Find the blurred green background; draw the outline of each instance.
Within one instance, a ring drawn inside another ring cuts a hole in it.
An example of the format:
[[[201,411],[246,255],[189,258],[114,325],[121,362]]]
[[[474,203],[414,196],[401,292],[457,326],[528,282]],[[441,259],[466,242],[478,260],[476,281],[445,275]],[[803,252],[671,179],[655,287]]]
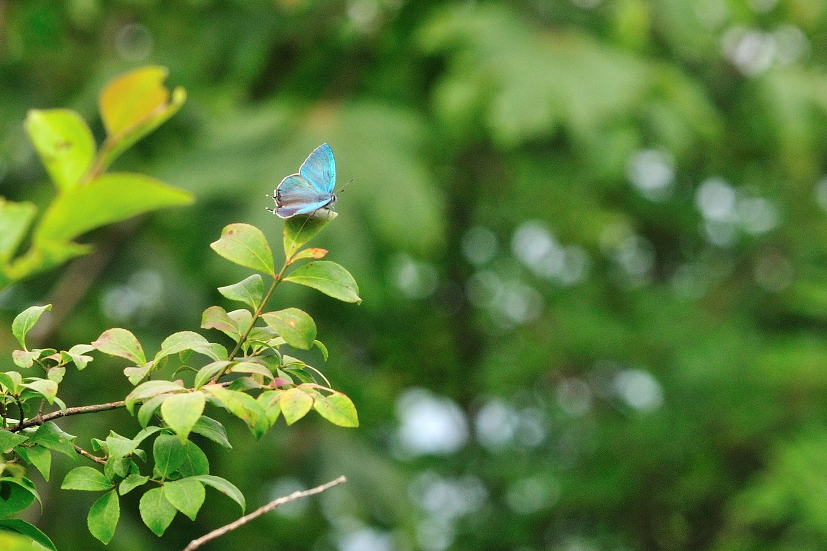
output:
[[[208,249],[227,222],[257,224],[278,244],[283,223],[265,210],[274,187],[324,141],[336,154],[340,184],[354,179],[337,204],[339,215],[317,242],[355,275],[364,304],[346,305],[313,292],[281,287],[275,306],[300,306],[315,318],[332,358],[307,357],[358,404],[362,427],[337,430],[314,415],[289,428],[280,425],[258,443],[231,418],[233,452],[209,446],[212,470],[242,487],[250,507],[345,474],[350,483],[262,518],[212,544],[211,550],[393,551],[498,550],[518,551],[797,550],[827,549],[827,3],[822,0],[517,0],[509,2],[405,0],[30,0],[0,2],[0,195],[46,205],[53,191],[21,127],[28,108],[68,107],[79,111],[102,136],[96,105],[97,92],[114,75],[151,62],[170,68],[169,85],[184,85],[190,96],[182,111],[118,161],[114,169],[140,171],[196,193],[197,203],[92,233],[97,253],[0,295],[4,369],[12,368],[10,319],[29,304],[54,302],[54,324],[39,337],[55,348],[93,340],[107,327],[128,326],[152,352],[169,332],[198,328],[202,309],[225,301],[214,289],[247,276]],[[161,541],[140,523],[134,495],[109,550],[181,549],[189,540],[239,516],[225,497],[211,492],[196,523],[179,516]],[[42,486],[44,509],[29,516],[65,551],[103,549],[85,530],[85,515],[96,496],[57,490],[55,483],[73,464],[57,458],[52,487]],[[98,358],[84,373],[66,378],[70,406],[119,399],[128,387],[117,360]],[[140,428],[124,411],[66,419],[61,425],[86,444],[116,422],[128,436]]]

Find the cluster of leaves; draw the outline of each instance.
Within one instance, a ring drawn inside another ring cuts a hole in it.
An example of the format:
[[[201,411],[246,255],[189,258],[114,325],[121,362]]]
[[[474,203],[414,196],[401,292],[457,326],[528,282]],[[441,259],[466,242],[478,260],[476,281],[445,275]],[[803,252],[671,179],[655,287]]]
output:
[[[23,377],[18,371],[0,372],[0,413],[4,430],[0,430],[0,447],[4,457],[0,482],[0,526],[48,541],[35,527],[8,517],[30,506],[39,497],[33,483],[25,475],[21,462],[30,463],[49,481],[52,451],[75,457],[79,453],[103,465],[102,471],[86,465],[72,469],[63,480],[63,489],[106,492],[92,506],[88,515],[89,532],[106,544],[112,539],[120,514],[119,498],[132,490],[150,484],[140,500],[140,514],[147,527],[161,536],[179,511],[193,520],[205,500],[205,486],[214,487],[245,508],[244,496],[230,481],[210,475],[208,457],[189,437],[194,432],[230,449],[225,429],[220,422],[204,414],[207,403],[223,408],[246,424],[257,439],[264,435],[282,415],[289,426],[314,409],[333,424],[345,427],[358,427],[357,412],[349,397],[332,389],[320,370],[284,352],[285,346],[306,351],[316,346],[327,359],[327,348],[317,339],[314,319],[298,308],[265,312],[267,301],[282,281],[306,285],[345,302],[359,302],[358,288],[352,276],[338,263],[321,260],[328,252],[320,248],[301,248],[330,221],[303,217],[286,221],[284,236],[285,263],[277,273],[272,251],[262,231],[248,224],[229,224],[212,247],[218,254],[242,266],[258,270],[273,277],[268,291],[259,273],[219,290],[224,296],[250,307],[228,312],[218,305],[204,311],[201,328],[220,330],[236,343],[232,351],[192,331],[177,332],[166,339],[150,361],[137,338],[125,328],[110,328],[92,343],[75,345],[67,351],[27,348],[26,336],[49,306],[32,306],[14,319],[13,332],[23,349],[14,352],[14,362],[23,370],[38,366],[46,376]],[[125,358],[132,364],[122,371],[135,387],[122,402],[70,408],[58,397],[59,386],[70,363],[80,372],[93,360],[92,351]],[[91,442],[97,456],[76,446],[75,437],[64,432],[50,419],[126,406],[143,427],[132,439],[111,431],[108,437]],[[152,470],[144,475],[149,454],[140,446],[152,437]],[[161,374],[176,354],[181,364],[166,378]],[[311,260],[290,271],[286,271],[300,260]]]
[[[334,389],[318,369],[284,352],[286,348],[305,350],[318,348],[326,361],[329,352],[317,338],[315,321],[297,307],[265,312],[268,301],[283,280],[311,287],[345,302],[361,302],[357,285],[350,273],[337,263],[324,260],[326,249],[302,248],[336,216],[328,211],[324,217],[299,217],[286,221],[284,233],[285,264],[277,271],[272,249],[261,230],[246,224],[229,224],[212,247],[223,258],[271,277],[268,290],[260,273],[220,289],[221,295],[250,307],[229,311],[214,305],[203,312],[201,328],[221,331],[235,343],[231,350],[190,330],[171,334],[150,360],[135,335],[124,327],[106,330],[96,340],[63,350],[28,347],[27,336],[51,305],[30,307],[15,318],[11,329],[21,348],[12,354],[17,369],[0,373],[0,544],[3,549],[33,549],[33,542],[51,550],[56,548],[49,538],[32,524],[12,517],[41,499],[25,468],[31,465],[50,481],[53,452],[90,459],[101,467],[77,466],[64,477],[62,489],[104,492],[88,511],[89,532],[106,544],[113,538],[120,516],[120,497],[139,488],[144,490],[139,507],[142,520],[156,535],[162,535],[179,511],[193,520],[204,503],[207,485],[228,496],[244,510],[246,500],[238,488],[226,479],[211,475],[208,457],[189,436],[197,434],[231,449],[224,425],[204,413],[209,403],[243,420],[257,439],[264,435],[283,414],[286,424],[293,424],[313,409],[335,425],[358,427],[358,415],[350,398]],[[101,95],[101,110],[108,137],[96,156],[90,130],[78,115],[68,110],[32,111],[25,125],[59,193],[37,225],[29,252],[14,261],[10,259],[37,211],[28,203],[0,202],[0,253],[3,263],[0,287],[88,251],[90,247],[70,241],[88,230],[153,209],[188,202],[191,196],[140,174],[103,173],[117,155],[174,113],[184,100],[183,90],[176,90],[170,103],[168,91],[160,85],[166,70],[148,66],[113,81]],[[69,366],[81,372],[94,360],[94,351],[130,361],[123,373],[134,387],[122,401],[70,407],[58,395]],[[100,412],[124,407],[137,418],[142,428],[130,439],[112,430],[104,439],[93,439],[91,452],[83,448],[53,421],[66,416]]]
[[[38,212],[37,206],[30,202],[13,202],[0,197],[0,290],[19,280],[56,267],[70,259],[88,253],[91,246],[72,241],[88,231],[156,209],[190,203],[193,199],[188,192],[174,188],[143,174],[106,171],[113,161],[132,145],[176,113],[184,103],[186,94],[183,88],[176,88],[172,93],[162,85],[168,70],[157,66],[148,66],[123,75],[108,84],[99,97],[100,115],[107,134],[103,144],[97,150],[92,131],[78,113],[67,109],[31,110],[24,126],[57,191],[57,195],[39,219],[31,234],[31,245],[26,253],[15,257],[17,249],[27,235]]]

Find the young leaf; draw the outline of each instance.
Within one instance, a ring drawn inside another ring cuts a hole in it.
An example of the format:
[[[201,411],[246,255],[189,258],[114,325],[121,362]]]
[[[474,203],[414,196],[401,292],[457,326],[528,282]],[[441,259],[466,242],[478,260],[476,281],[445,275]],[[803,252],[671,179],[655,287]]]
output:
[[[53,422],[49,421],[40,426],[34,433],[28,441],[33,444],[38,444],[44,447],[63,454],[74,459],[78,456],[73,445],[76,436],[69,434],[64,431]]]
[[[0,373],[0,384],[7,389],[8,393],[15,395],[17,395],[21,392],[20,386],[22,383],[22,376],[17,371],[9,371],[11,372]]]
[[[13,350],[12,355],[13,363],[19,367],[28,369],[32,367],[35,360],[41,356],[42,352],[41,350],[25,351],[27,350]]]
[[[315,397],[313,407],[320,415],[332,423],[339,426],[352,428],[359,426],[357,411],[352,401],[344,394],[336,392],[327,396],[318,393]]]
[[[200,475],[198,476],[189,477],[192,479],[197,480],[218,490],[232,499],[240,506],[243,513],[246,508],[246,502],[244,497],[238,488],[228,481],[220,477],[209,475]]]
[[[61,352],[62,360],[67,363],[70,361],[74,363],[78,370],[83,370],[93,359],[91,356],[85,355],[89,352],[95,349],[93,346],[85,344],[78,344],[73,346],[67,351]]]
[[[137,418],[142,427],[146,429],[157,410],[168,396],[170,395],[163,394],[155,396],[144,402],[138,410]]]
[[[182,106],[186,98],[186,93],[182,87],[174,88],[170,102],[170,91],[162,85],[168,74],[168,69],[158,66],[146,66],[120,76],[108,84],[101,94],[99,100],[101,115],[108,135],[106,144],[104,166],[108,166],[112,161],[126,149],[174,115]]]
[[[103,332],[97,340],[90,344],[96,349],[107,354],[125,358],[141,366],[145,366],[147,364],[144,352],[138,340],[130,331],[120,328],[113,328]]]
[[[57,551],[53,542],[41,531],[36,527],[26,521],[19,519],[4,519],[0,521],[0,532],[5,531],[12,531],[26,536],[46,549],[52,551]],[[1,539],[0,542],[0,549],[11,551],[23,551],[23,548],[17,548],[10,546],[6,547]],[[41,551],[35,547],[30,547],[34,551]]]
[[[349,272],[339,264],[329,261],[314,261],[303,265],[292,272],[285,280],[314,288],[334,298],[347,302],[362,302],[358,294],[359,290],[355,280]]]
[[[255,310],[259,308],[264,295],[264,284],[260,274],[254,274],[235,284],[218,288],[217,290],[226,298],[242,302],[248,305]]]
[[[291,264],[299,260],[308,259],[313,259],[318,260],[323,258],[328,254],[328,250],[320,248],[309,248],[298,252],[291,259]]]
[[[109,490],[113,488],[112,482],[105,477],[101,472],[91,467],[85,466],[75,468],[68,472],[63,481],[60,489],[87,491],[96,491]]]
[[[186,458],[186,447],[176,435],[162,434],[156,438],[153,448],[153,455],[155,462],[155,467],[161,477],[166,478],[180,467]]]
[[[156,362],[165,357],[185,351],[190,350],[209,357],[215,360],[226,359],[226,353],[222,355],[220,352],[216,353],[215,346],[202,336],[192,331],[182,331],[173,334],[166,338],[161,345],[161,349],[155,356],[154,361]]]
[[[221,256],[239,265],[269,274],[275,274],[274,261],[272,252],[264,234],[256,227],[246,224],[237,223],[226,226],[222,231],[221,238],[210,245],[213,250]]]
[[[163,486],[160,488],[154,488],[146,492],[141,498],[139,504],[139,509],[141,517],[147,527],[158,536],[164,535],[163,534],[174,518],[177,513],[177,509],[165,498]]]
[[[136,402],[157,396],[163,394],[183,391],[183,387],[174,382],[161,380],[153,380],[141,384],[131,391],[125,399],[125,404],[128,410],[132,412]]]
[[[93,504],[88,513],[87,522],[90,533],[96,538],[105,544],[109,543],[114,535],[119,520],[120,512],[119,498],[116,491],[113,490],[106,493]]]
[[[124,368],[123,372],[124,374],[132,385],[136,385],[146,378],[148,374],[152,369],[152,362],[142,367],[132,366]]]
[[[0,196],[0,264],[6,264],[7,260],[11,258],[28,230],[37,213],[37,208],[33,203],[25,202],[11,202]]]
[[[276,330],[279,334],[289,345],[300,349],[309,350],[312,346],[316,336],[316,326],[314,321],[308,314],[301,310],[296,308],[290,308],[282,310],[263,314],[262,318],[268,326]]]
[[[306,415],[312,409],[314,401],[312,397],[302,390],[298,388],[292,388],[283,392],[279,403],[282,412],[288,425],[291,425]]]
[[[315,346],[321,351],[324,361],[327,361],[329,356],[328,350],[327,348],[321,341],[315,340],[313,344]]]
[[[296,252],[322,230],[331,220],[314,217],[306,217],[300,216],[291,218],[285,219],[283,244],[286,258],[291,259]]]
[[[194,521],[197,514],[204,502],[205,498],[205,490],[202,482],[190,478],[185,478],[177,481],[167,482],[164,486],[164,494],[167,500],[179,511]]]
[[[0,548],[4,551],[41,551],[41,548],[29,538],[20,534],[0,528]],[[5,523],[7,521],[1,521]]]
[[[37,499],[39,500],[36,490],[32,482],[28,479],[4,478],[0,478],[0,520],[27,508]]]
[[[233,449],[227,438],[226,430],[221,423],[211,418],[202,415],[202,416],[195,425],[192,430],[192,432],[199,434],[215,442],[228,449]]]
[[[35,232],[34,243],[38,246],[46,246],[52,242],[62,243],[67,242],[93,229],[165,207],[186,205],[192,202],[193,198],[189,192],[172,187],[146,175],[131,173],[107,173],[81,186],[76,186],[54,200],[44,214]]]
[[[173,394],[166,399],[161,406],[161,413],[164,420],[170,428],[174,430],[182,442],[185,442],[190,432],[201,416],[205,406],[206,399],[202,392],[185,393]]]
[[[136,488],[145,484],[149,481],[149,477],[140,475],[136,473],[129,474],[119,485],[118,490],[120,495],[124,495]]]
[[[25,342],[26,334],[33,328],[44,312],[51,309],[51,304],[43,306],[33,306],[28,308],[16,316],[12,324],[12,333],[23,348],[28,351]]]
[[[30,110],[24,125],[30,140],[34,146],[52,180],[61,191],[65,191],[76,185],[92,166],[96,150],[96,145],[91,131],[85,122],[76,112],[66,109],[53,109],[49,110]]]

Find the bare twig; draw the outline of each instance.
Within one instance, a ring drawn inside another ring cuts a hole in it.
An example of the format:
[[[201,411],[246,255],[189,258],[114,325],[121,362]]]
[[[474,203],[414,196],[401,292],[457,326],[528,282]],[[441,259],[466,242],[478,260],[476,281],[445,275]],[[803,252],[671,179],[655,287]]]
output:
[[[11,429],[13,433],[29,427],[41,425],[53,419],[68,416],[117,409],[125,406],[125,401],[118,401],[116,402],[66,408],[65,412],[59,410],[43,415],[39,415],[24,421],[20,423]]]
[[[327,483],[305,491],[297,491],[289,495],[274,500],[251,513],[242,517],[231,523],[212,531],[205,535],[190,542],[183,551],[193,551],[208,542],[218,538],[233,530],[238,528],[250,521],[271,511],[277,507],[286,503],[313,495],[321,493],[339,484],[346,482],[346,476],[340,476],[340,477]]]
[[[106,460],[100,457],[94,455],[75,444],[73,444],[76,451],[80,454],[100,464],[106,465]]]

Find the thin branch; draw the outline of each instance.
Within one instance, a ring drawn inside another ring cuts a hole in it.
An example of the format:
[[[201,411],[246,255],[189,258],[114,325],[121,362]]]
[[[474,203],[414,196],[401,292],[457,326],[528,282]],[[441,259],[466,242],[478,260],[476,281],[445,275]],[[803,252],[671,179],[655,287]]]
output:
[[[106,465],[107,461],[100,457],[94,455],[75,444],[72,445],[78,453],[102,465]]]
[[[344,475],[327,483],[305,491],[298,491],[291,494],[274,500],[251,513],[240,518],[235,521],[217,529],[195,540],[191,541],[183,551],[193,551],[208,542],[218,538],[256,518],[261,516],[286,503],[321,493],[337,485],[348,481]]]
[[[43,415],[39,415],[24,421],[20,423],[11,429],[13,433],[29,427],[41,425],[53,419],[74,415],[117,409],[125,406],[125,401],[118,401],[116,402],[66,408],[65,412],[59,410]]]

